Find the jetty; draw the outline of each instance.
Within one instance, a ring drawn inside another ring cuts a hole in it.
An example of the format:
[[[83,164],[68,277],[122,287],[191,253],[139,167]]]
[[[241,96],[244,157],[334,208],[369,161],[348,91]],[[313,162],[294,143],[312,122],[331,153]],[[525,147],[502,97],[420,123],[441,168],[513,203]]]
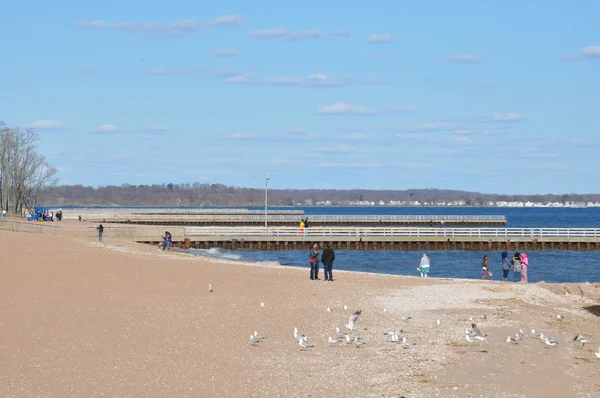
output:
[[[337,250],[398,250],[405,251],[460,250],[482,251],[557,250],[600,251],[600,228],[458,228],[454,227],[440,228],[388,227],[312,227],[303,229],[296,227],[178,227],[169,229],[173,237],[173,247],[185,249],[201,249],[220,248],[230,250],[307,250],[316,243],[322,246],[327,243]],[[165,227],[106,226],[105,237],[127,237],[141,243],[156,245],[160,242]],[[97,233],[89,227],[87,236],[93,236]]]

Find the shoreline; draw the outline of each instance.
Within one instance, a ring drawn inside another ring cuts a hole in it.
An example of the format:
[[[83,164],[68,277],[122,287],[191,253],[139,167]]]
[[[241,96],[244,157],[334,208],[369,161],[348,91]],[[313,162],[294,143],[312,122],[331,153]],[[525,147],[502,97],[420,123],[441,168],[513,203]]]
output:
[[[116,240],[102,243],[73,235],[48,236],[0,231],[0,323],[4,330],[0,343],[0,359],[7,369],[0,373],[0,395],[17,397],[44,396],[239,396],[250,397],[307,396],[460,397],[475,396],[498,397],[562,396],[591,397],[600,393],[600,369],[592,351],[600,340],[599,318],[582,309],[597,302],[590,297],[555,293],[541,284],[505,284],[489,281],[379,274],[357,271],[343,271],[336,284],[308,282],[302,267],[288,266],[265,267],[177,252],[165,253],[152,246]],[[356,330],[347,332],[360,336],[365,345],[326,342],[357,308],[363,310]],[[539,341],[528,336],[518,345],[505,344],[505,338],[519,329],[537,328],[561,341],[558,349],[548,349]],[[464,327],[470,327],[471,319],[489,336],[489,343],[469,345],[464,339]],[[384,332],[399,329],[417,345],[407,347],[391,342]],[[302,351],[291,334],[295,326],[309,336],[313,347]],[[570,341],[576,333],[583,333],[593,342],[583,347]],[[248,335],[256,330],[267,337],[255,346],[248,344]],[[558,311],[565,316],[565,322],[555,319]],[[215,292],[207,291],[210,282]]]

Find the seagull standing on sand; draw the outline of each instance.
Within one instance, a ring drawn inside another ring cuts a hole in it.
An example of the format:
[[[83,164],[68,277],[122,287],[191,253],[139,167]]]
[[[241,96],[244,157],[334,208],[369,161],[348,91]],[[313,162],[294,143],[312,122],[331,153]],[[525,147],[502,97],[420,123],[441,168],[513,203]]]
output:
[[[262,301],[260,306],[262,307],[265,307],[264,301],[263,303]]]
[[[264,336],[260,334],[256,331],[255,330],[253,336],[258,339],[260,340],[264,339]]]
[[[213,292],[213,288],[211,284],[209,282],[208,289],[209,292]]]
[[[344,305],[343,309],[344,307],[344,310],[348,310],[348,309],[347,305]]]
[[[473,323],[471,324],[472,330],[472,337],[477,340],[482,341],[487,341],[487,333],[485,336],[476,325],[477,324]]]
[[[436,324],[439,326],[441,323],[440,319],[437,319]]]
[[[355,312],[349,317],[349,320],[347,325],[345,325],[347,329],[353,330],[355,329],[357,320],[361,314],[361,310],[360,309]]]
[[[580,334],[578,334],[573,340],[573,341],[577,341],[582,343],[583,345],[581,346],[586,346],[584,345],[590,341],[584,336]]]
[[[250,337],[249,341],[251,345],[256,345],[260,340],[261,339],[257,337],[253,334],[251,334]]]
[[[354,341],[356,347],[361,346],[359,345],[365,344],[359,339],[361,338],[357,337],[356,338]]]
[[[327,307],[327,312],[332,312],[332,311],[330,307]]]
[[[294,328],[294,338],[297,340],[301,339],[305,336],[295,327]]]
[[[597,351],[595,353],[596,357],[600,359],[600,346],[599,344]]]
[[[338,340],[330,336],[328,340],[329,343],[331,344],[335,344],[339,342]]]
[[[405,337],[402,337],[402,343],[405,348],[411,346],[415,344],[410,340]]]
[[[564,319],[564,316],[560,314],[557,314],[557,319],[561,321]]]
[[[344,336],[346,337],[346,343],[348,344],[353,343],[356,339],[356,338],[349,335]]]
[[[556,347],[558,345],[558,341],[555,340],[555,339],[544,336],[543,340],[545,344],[552,347]]]
[[[302,350],[310,347],[314,347],[313,345],[303,339],[299,339],[298,342]]]
[[[336,333],[338,337],[342,337],[342,338],[347,334],[338,327],[336,327]]]
[[[506,340],[507,343],[512,344],[518,344],[518,338],[515,336],[508,336]]]

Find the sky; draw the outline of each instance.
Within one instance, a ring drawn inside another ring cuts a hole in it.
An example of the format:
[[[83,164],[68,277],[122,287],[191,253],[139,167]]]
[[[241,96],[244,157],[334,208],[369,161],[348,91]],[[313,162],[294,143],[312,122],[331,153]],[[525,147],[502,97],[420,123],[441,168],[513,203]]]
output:
[[[33,0],[3,4],[0,16],[0,119],[11,127],[34,128],[40,137],[39,150],[59,171],[60,184],[107,185],[200,182],[262,188],[269,172],[269,188],[380,189],[444,188],[507,194],[600,193],[600,118],[600,1],[517,0],[491,1],[317,1],[223,0],[215,2],[143,0],[89,2]]]

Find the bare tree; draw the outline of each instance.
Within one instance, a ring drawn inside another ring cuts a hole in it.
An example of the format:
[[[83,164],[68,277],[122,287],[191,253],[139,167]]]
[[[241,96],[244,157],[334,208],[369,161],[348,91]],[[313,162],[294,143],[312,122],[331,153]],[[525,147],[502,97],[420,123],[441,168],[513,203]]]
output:
[[[10,128],[0,121],[0,152],[1,200],[0,207],[4,210],[22,214],[23,208],[30,208],[35,205],[42,194],[57,183],[55,176],[57,169],[47,163],[45,157],[37,152],[36,143],[40,137],[31,129]]]

